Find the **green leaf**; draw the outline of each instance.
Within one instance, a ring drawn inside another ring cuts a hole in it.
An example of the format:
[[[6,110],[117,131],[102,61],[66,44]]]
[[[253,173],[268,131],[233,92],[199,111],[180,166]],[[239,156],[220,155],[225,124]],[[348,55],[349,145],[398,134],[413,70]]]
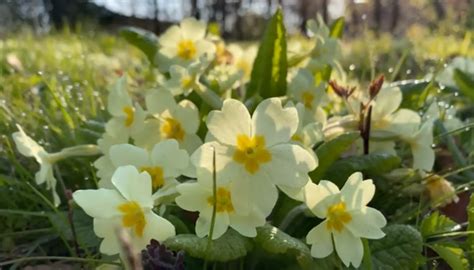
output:
[[[453,221],[449,218],[446,216],[441,214],[437,211],[435,211],[428,217],[423,220],[420,227],[421,233],[424,238],[426,238],[432,235],[446,232],[450,231],[454,228],[453,227],[457,226],[457,223]]]
[[[120,35],[125,38],[128,42],[142,51],[147,57],[150,63],[154,64],[154,58],[156,53],[158,49],[158,38],[153,32],[138,28],[134,27],[125,27],[120,30]]]
[[[306,269],[310,267],[312,263],[312,259],[309,248],[303,242],[298,239],[292,237],[284,232],[273,226],[269,225],[262,226],[264,227],[257,228],[257,235],[254,241],[264,250],[270,253],[277,254],[283,254],[291,256],[295,258],[301,268],[305,268]]]
[[[474,231],[474,194],[471,194],[469,203],[467,209],[468,218],[468,222],[467,231]],[[469,255],[468,257],[471,264],[472,265],[474,265],[474,235],[470,233],[467,237],[466,244],[466,248],[465,248]]]
[[[438,244],[436,244],[429,247],[434,250],[451,268],[457,270],[468,269],[468,263],[464,256],[463,250],[460,248],[446,246]]]
[[[214,261],[225,262],[237,259],[245,256],[253,247],[251,240],[242,236],[230,228],[225,234],[216,240],[212,241],[212,245],[210,246],[208,254],[207,253],[208,238],[200,238],[193,234],[180,234],[166,240],[163,244],[169,248],[176,251],[183,250],[192,257]]]
[[[348,149],[360,136],[356,131],[352,133],[348,133],[341,135],[334,139],[324,143],[319,147],[315,151],[318,157],[320,157],[318,167],[313,171],[309,174],[313,182],[317,183],[324,176],[326,172],[335,161],[339,159],[340,155]]]
[[[344,17],[340,17],[337,19],[331,24],[330,29],[330,37],[341,39],[343,34],[345,24],[345,20]]]
[[[261,43],[252,69],[251,78],[248,89],[247,98],[258,94],[264,98],[279,96],[285,95],[287,84],[286,80],[287,76],[287,57],[286,32],[283,20],[283,13],[280,7],[270,20]]]
[[[327,179],[331,179],[336,185],[341,186],[345,183],[346,180],[353,172],[358,171],[362,172],[365,175],[373,175],[371,176],[379,175],[386,173],[400,166],[401,160],[398,156],[382,153],[368,154],[370,155],[356,156],[350,157],[334,162],[327,171],[323,178]]]
[[[374,269],[391,269],[396,270],[417,269],[417,262],[422,251],[423,243],[421,234],[414,228],[408,225],[393,225],[385,228],[383,232],[387,233],[385,237],[379,240],[374,240],[370,241],[369,245],[371,249]]]
[[[389,87],[399,87],[403,95],[403,99],[400,107],[402,108],[419,109],[419,99],[422,94],[428,86],[429,86],[430,82],[425,80],[405,80],[403,81],[399,81],[391,83]]]
[[[453,78],[460,91],[467,97],[474,101],[474,79],[472,75],[464,72],[459,69],[455,69],[453,74]]]

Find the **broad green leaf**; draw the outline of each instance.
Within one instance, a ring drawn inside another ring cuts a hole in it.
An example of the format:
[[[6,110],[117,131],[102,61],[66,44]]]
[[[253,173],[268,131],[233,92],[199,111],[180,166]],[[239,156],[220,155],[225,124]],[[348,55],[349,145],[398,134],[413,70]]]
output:
[[[428,217],[423,220],[420,227],[421,233],[424,238],[428,237],[435,234],[447,232],[451,231],[456,225],[457,227],[457,223],[453,221],[448,217],[439,213],[438,211],[435,211]]]
[[[414,228],[408,225],[392,225],[385,228],[384,231],[387,235],[383,238],[378,240],[372,240],[369,244],[371,251],[374,269],[391,269],[396,270],[417,269],[417,262],[422,251],[423,243],[421,234]]]
[[[301,268],[307,268],[311,266],[312,260],[309,248],[303,242],[298,239],[292,237],[284,232],[273,226],[269,225],[266,225],[257,229],[257,235],[255,241],[262,249],[270,253],[277,254],[282,254],[291,256],[295,258]]]
[[[340,17],[333,22],[330,27],[330,37],[337,38],[341,39],[344,31],[345,21],[344,17]]]
[[[341,135],[336,138],[324,143],[316,149],[316,153],[319,158],[319,164],[317,168],[309,174],[313,182],[318,183],[322,178],[330,167],[341,155],[344,152],[360,137],[359,133],[353,132],[355,133],[348,133]]]
[[[397,87],[401,90],[403,95],[403,99],[400,108],[406,108],[415,109],[419,107],[418,104],[420,96],[428,86],[430,82],[426,80],[405,80],[403,81],[399,81],[391,83],[389,87]]]
[[[225,262],[237,259],[245,256],[253,247],[251,240],[242,236],[230,228],[223,236],[213,241],[211,246],[210,246],[208,254],[206,253],[208,245],[208,238],[200,238],[193,234],[180,234],[166,240],[164,244],[169,248],[176,251],[183,250],[189,255],[196,258],[205,259],[207,258],[210,261],[214,261]]]
[[[434,250],[451,268],[452,269],[459,270],[468,269],[468,263],[464,256],[463,250],[461,248],[453,247],[446,246],[438,244],[436,244],[429,247]]]
[[[464,72],[459,69],[455,69],[454,71],[453,78],[460,91],[467,97],[474,101],[474,79],[472,75]]]
[[[362,172],[365,175],[380,175],[388,172],[400,166],[401,160],[398,156],[382,153],[376,153],[367,155],[359,156],[355,156],[335,161],[330,167],[324,175],[324,179],[329,179],[339,186],[342,186],[346,180],[353,172],[358,171]]]
[[[154,64],[155,55],[158,49],[158,37],[152,32],[142,29],[134,27],[125,27],[120,30],[120,35],[125,38],[128,42],[142,51],[147,57],[150,63]]]
[[[248,89],[247,97],[258,95],[265,98],[285,95],[287,84],[286,80],[287,74],[287,56],[286,33],[283,18],[283,13],[280,7],[273,16],[270,21],[265,32],[252,68],[251,78]]]
[[[468,220],[467,232],[468,231],[474,231],[474,195],[473,193],[470,197],[470,201],[467,208]],[[465,248],[469,255],[468,256],[471,265],[474,265],[474,235],[472,234],[467,235],[466,246]]]

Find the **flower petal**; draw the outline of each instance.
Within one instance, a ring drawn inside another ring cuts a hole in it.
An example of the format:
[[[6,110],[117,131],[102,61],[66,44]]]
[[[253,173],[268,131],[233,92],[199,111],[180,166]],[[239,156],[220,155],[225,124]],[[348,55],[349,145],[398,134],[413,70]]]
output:
[[[311,245],[311,255],[316,258],[323,258],[331,254],[334,249],[331,236],[331,232],[326,229],[326,221],[323,221],[318,225],[311,230],[309,232],[306,237],[306,242]]]
[[[371,239],[379,239],[385,236],[385,233],[381,229],[381,227],[385,226],[386,222],[385,218],[382,213],[375,209],[368,207],[362,211],[354,211],[350,212],[351,217],[352,217],[351,221],[346,224],[347,229],[348,229],[357,237],[361,237]]]
[[[109,152],[109,156],[112,163],[115,167],[118,167],[128,165],[132,165],[138,168],[143,166],[147,166],[150,164],[149,155],[146,150],[130,144],[117,144],[119,145],[114,145],[110,148]]]
[[[181,21],[180,25],[183,36],[183,38],[192,40],[196,40],[203,39],[205,36],[206,29],[206,25],[204,22],[196,20],[195,18],[189,17],[191,18],[186,18]]]
[[[426,171],[431,171],[433,168],[434,163],[435,159],[435,155],[434,151],[432,147],[427,145],[414,145],[411,149],[413,157],[413,168],[416,169],[420,169]]]
[[[402,101],[402,93],[399,87],[384,87],[378,94],[375,100],[372,112],[372,119],[377,120],[389,115],[393,113],[397,110],[400,105]]]
[[[252,135],[260,135],[264,136],[266,145],[271,146],[280,143],[289,141],[292,135],[296,132],[298,125],[298,116],[296,108],[283,108],[280,99],[276,98],[270,98],[261,102],[257,107],[252,118]],[[235,117],[241,117],[238,113]]]
[[[159,88],[161,89],[156,89],[149,92],[146,96],[146,107],[149,113],[154,114],[160,114],[164,112],[166,110],[173,110],[175,109],[177,105],[175,100],[173,96],[168,90]]]
[[[180,194],[175,200],[178,206],[188,211],[200,211],[210,207],[209,203],[207,202],[207,198],[212,195],[212,190],[206,190],[203,186],[196,182],[193,183],[184,183],[177,186],[177,189]]]
[[[115,172],[112,177],[112,182],[118,190],[127,200],[131,201],[135,201],[139,203],[142,207],[153,207],[152,192],[152,185],[151,178],[149,174],[145,172],[141,173],[138,172],[137,168],[127,165],[118,168]]]
[[[341,195],[343,200],[347,205],[348,210],[355,209],[360,209],[367,205],[373,197],[375,192],[375,186],[371,180],[364,180],[361,172],[355,172],[350,176],[341,190]]]
[[[222,143],[235,146],[238,135],[244,135],[251,136],[251,120],[250,115],[246,107],[239,101],[233,99],[229,99],[224,101],[222,109],[219,111],[214,111],[210,112],[207,118],[207,126],[212,136]]]
[[[108,103],[107,108],[110,114],[114,116],[120,116],[124,115],[124,110],[123,112],[124,107],[132,106],[132,100],[128,93],[127,88],[127,82],[125,77],[121,77],[121,78],[117,80],[110,90],[108,97]]]
[[[307,173],[315,169],[316,167],[316,161],[312,155],[305,149],[298,145],[290,144],[281,144],[269,148],[271,155],[271,162],[261,165],[262,174],[268,178],[271,181],[278,185],[300,188],[304,186],[307,182]]]
[[[196,133],[199,127],[200,122],[199,119],[199,112],[195,104],[188,100],[183,100],[181,101],[180,101],[177,107],[174,112],[174,115],[176,118],[181,124],[186,133]]]
[[[115,216],[120,215],[118,208],[119,205],[125,202],[124,198],[115,190],[105,189],[101,189],[95,190],[78,190],[73,193],[73,198],[76,203],[90,216],[96,218],[109,218]]]
[[[173,224],[166,219],[150,211],[149,213],[145,215],[146,223],[143,233],[142,239],[144,240],[143,246],[140,248],[144,248],[149,243],[152,238],[161,242],[171,237],[176,235],[175,228]]]
[[[189,157],[187,152],[179,148],[179,144],[175,139],[163,141],[155,145],[151,153],[151,161],[153,166],[158,166],[162,167],[165,172],[166,177],[170,176],[175,177],[179,176],[185,168],[187,168],[189,164]]]
[[[363,245],[361,239],[352,235],[350,231],[344,229],[340,232],[333,233],[334,242],[336,251],[339,257],[342,261],[347,268],[351,263],[356,269],[360,266],[363,256]]]
[[[234,213],[229,215],[230,221],[230,226],[238,232],[243,235],[247,237],[255,237],[257,234],[256,228],[264,225],[266,221],[264,216],[259,213],[259,211],[252,211],[247,215],[241,215]]]
[[[308,207],[317,217],[322,218],[326,217],[327,208],[332,201],[333,200],[329,197],[333,197],[340,192],[338,187],[330,181],[322,180],[318,183],[320,184],[315,184],[311,182],[304,187],[305,198],[305,202]]]
[[[105,218],[94,218],[93,223],[94,233],[99,237],[103,239],[100,245],[100,252],[109,255],[114,255],[120,253],[120,245],[118,241],[116,233],[116,229],[120,226],[120,222],[119,218],[111,218],[113,219]]]

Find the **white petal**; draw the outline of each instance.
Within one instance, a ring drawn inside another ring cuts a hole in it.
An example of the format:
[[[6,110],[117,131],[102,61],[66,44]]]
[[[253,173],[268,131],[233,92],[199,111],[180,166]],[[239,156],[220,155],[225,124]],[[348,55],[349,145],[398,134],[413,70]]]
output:
[[[127,82],[125,78],[126,77],[122,77],[116,81],[109,93],[108,99],[108,103],[107,108],[111,115],[116,116],[120,116],[124,115],[123,109],[128,106],[132,106],[132,101],[128,93],[127,88]]]
[[[214,111],[210,112],[207,118],[207,126],[212,136],[222,143],[230,145],[236,145],[237,135],[244,135],[251,136],[251,122],[250,115],[244,104],[239,101],[233,99],[229,99],[224,101],[222,109],[219,111]]]
[[[295,200],[303,202],[305,201],[305,189],[308,184],[309,186],[311,182],[311,178],[308,176],[307,178],[308,180],[305,186],[297,188],[293,187],[289,187],[280,185],[277,187],[286,194],[286,195]]]
[[[372,119],[376,120],[380,119],[385,116],[389,115],[393,113],[397,110],[400,105],[402,101],[402,95],[401,90],[397,87],[390,87],[388,88],[382,88],[378,94],[375,100],[372,112]]]
[[[38,163],[39,153],[46,153],[46,152],[43,147],[42,147],[35,141],[24,132],[20,125],[17,124],[18,132],[13,132],[12,137],[14,141],[19,152],[23,155],[27,157],[33,157],[37,158]]]
[[[406,109],[400,109],[389,117],[390,125],[389,130],[393,132],[402,136],[411,137],[416,132],[421,121],[419,114],[414,111]]]
[[[112,219],[94,218],[93,222],[94,232],[97,236],[103,239],[100,245],[100,252],[109,255],[114,255],[120,253],[120,245],[117,238],[116,231],[121,221],[117,218]]]
[[[149,113],[154,114],[160,114],[164,112],[166,110],[173,110],[175,109],[177,105],[172,94],[168,91],[164,89],[157,89],[149,92],[146,96],[146,107]]]
[[[279,98],[272,98],[262,101],[257,107],[252,118],[252,135],[260,135],[264,136],[266,145],[271,146],[278,143],[288,142],[293,134],[295,133],[298,126],[298,116],[295,108],[282,108],[281,102]]]
[[[317,217],[322,218],[326,217],[327,208],[332,201],[331,197],[333,197],[340,192],[337,186],[331,182],[325,180],[321,180],[318,185],[311,182],[307,184],[304,188],[305,196],[305,202],[308,207]]]
[[[306,150],[299,145],[289,144],[281,144],[271,147],[268,149],[271,154],[271,161],[262,165],[261,166],[262,174],[275,184],[291,187],[303,187],[307,182],[307,173],[315,169],[316,167],[316,162],[313,156]]]
[[[147,150],[150,151],[156,143],[157,144],[161,139],[161,135],[160,126],[161,124],[159,119],[151,118],[144,121],[143,128],[138,132],[134,134],[133,141],[134,145]]]
[[[93,163],[95,168],[97,169],[97,175],[100,179],[99,183],[98,184],[100,188],[114,189],[114,186],[112,185],[111,178],[116,168],[115,167],[112,163],[110,159],[107,154],[107,156],[103,156],[99,158]]]
[[[212,196],[212,191],[204,189],[199,183],[196,182],[192,183],[184,183],[177,186],[177,189],[180,194],[175,200],[178,206],[188,211],[201,211],[202,209],[211,208],[207,201],[207,197]]]
[[[174,110],[174,115],[176,118],[181,124],[186,133],[196,133],[199,127],[200,122],[199,119],[199,112],[196,106],[191,101],[187,100],[182,100],[178,105],[175,111]]]
[[[73,198],[76,203],[90,216],[96,218],[109,218],[115,216],[120,215],[118,208],[119,205],[125,202],[124,198],[115,190],[103,189],[96,190],[78,190],[73,193]]]
[[[306,237],[306,242],[311,245],[311,255],[316,258],[323,258],[331,254],[334,249],[331,236],[331,232],[326,229],[326,221],[323,221],[311,230],[309,232]]]
[[[414,145],[416,146],[412,146],[413,164],[413,168],[416,169],[420,169],[426,171],[431,171],[433,168],[434,163],[435,159],[435,155],[434,151],[432,147],[427,145]]]
[[[186,150],[189,154],[189,155],[193,154],[195,150],[199,148],[203,143],[200,137],[197,135],[193,133],[185,133],[184,139],[183,140],[180,144],[182,148]]]
[[[385,233],[381,229],[382,226],[378,226],[381,224],[386,224],[386,220],[382,213],[372,208],[366,208],[372,210],[357,211],[349,212],[352,218],[350,222],[345,225],[350,232],[357,237],[372,239],[379,239],[385,236]]]
[[[351,234],[349,230],[344,229],[340,232],[333,233],[335,248],[338,255],[347,268],[351,263],[356,269],[360,266],[363,256],[363,245],[361,239]]]
[[[213,233],[212,238],[213,240],[217,239],[223,235],[227,231],[229,224],[229,218],[227,213],[216,213],[216,217],[215,220]],[[204,217],[202,211],[196,223],[196,236],[203,237],[209,234],[210,229],[211,219],[212,212],[208,211]]]
[[[359,172],[355,172],[350,176],[341,190],[341,195],[343,200],[346,204],[348,210],[355,209],[360,209],[368,204],[373,197],[375,192],[375,186],[371,180],[363,180],[363,175]]]
[[[247,237],[255,237],[257,234],[256,228],[264,225],[266,221],[264,216],[259,213],[259,211],[252,211],[247,215],[241,215],[234,213],[229,215],[230,221],[230,226],[238,232],[243,235]]]
[[[196,20],[195,18],[189,17],[191,18],[186,18],[182,20],[180,24],[181,30],[183,34],[183,38],[192,40],[196,40],[204,38],[206,30],[206,25],[204,22]]]
[[[165,47],[176,48],[178,43],[182,38],[181,30],[179,26],[175,25],[174,25],[170,27],[159,37],[159,42],[162,47]]]
[[[255,207],[261,211],[264,216],[268,216],[272,211],[278,199],[278,189],[271,181],[266,178],[251,177],[247,180],[243,180],[246,178],[237,178],[233,180],[231,184],[232,194],[232,202],[236,211],[242,210],[242,214],[247,214],[249,210]],[[245,191],[249,197],[248,201],[244,202],[246,197],[244,193]],[[262,192],[264,192],[264,196],[262,196]]]
[[[144,248],[149,243],[151,239],[154,239],[161,242],[175,235],[176,235],[175,229],[174,225],[164,218],[152,212],[150,212],[145,216],[146,220],[146,224],[143,233],[143,237],[142,237],[145,242],[142,248]]]
[[[118,168],[115,172],[112,177],[112,182],[118,190],[127,200],[131,201],[135,201],[139,203],[142,207],[147,207],[151,208],[153,206],[152,193],[152,187],[151,178],[149,174],[145,172],[139,173],[135,167],[127,165]]]
[[[203,56],[204,54],[206,55],[208,59],[212,60],[216,50],[214,43],[211,42],[206,40],[199,40],[195,42],[197,56]],[[202,58],[199,59],[202,60]]]
[[[159,166],[163,168],[165,172],[165,177],[171,176],[175,177],[179,176],[184,169],[188,167],[189,162],[189,158],[188,153],[184,150],[180,149],[177,141],[173,139],[174,140],[166,140],[156,144],[151,153],[152,166]]]
[[[150,163],[149,156],[148,152],[144,149],[135,146],[130,144],[118,144],[120,145],[115,145],[110,148],[109,153],[109,157],[113,165],[117,167],[128,165],[132,165],[138,168],[144,166],[148,166]]]

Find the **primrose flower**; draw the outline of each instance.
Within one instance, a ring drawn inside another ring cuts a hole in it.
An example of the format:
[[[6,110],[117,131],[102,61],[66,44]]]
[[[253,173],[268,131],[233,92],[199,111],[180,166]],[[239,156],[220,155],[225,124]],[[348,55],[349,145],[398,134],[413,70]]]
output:
[[[171,66],[170,71],[170,79],[166,81],[163,85],[164,88],[170,91],[174,96],[182,94],[188,95],[195,87],[199,87],[199,77],[204,71],[210,63],[205,57],[201,57],[199,61],[195,61],[185,68],[181,66],[175,65]]]
[[[234,207],[232,197],[234,196],[229,182],[220,182],[216,187],[216,213],[215,222],[212,239],[216,239],[223,235],[230,226],[241,234],[247,237],[255,237],[257,234],[256,227],[263,226],[266,222],[265,217],[258,208],[254,207],[249,211],[245,213],[241,213]],[[199,211],[199,216],[195,228],[197,236],[202,237],[208,235],[210,228],[214,203],[212,177],[212,173],[203,169],[198,169],[198,181],[185,183],[178,185],[177,189],[181,195],[175,199],[178,206],[189,211]]]
[[[431,171],[433,167],[435,160],[435,155],[433,147],[432,149],[433,141],[433,122],[429,121],[422,124],[418,130],[414,130],[410,136],[403,136],[402,140],[406,141],[410,146],[413,158],[413,168],[422,170],[427,171]]]
[[[325,92],[325,85],[321,83],[322,84],[316,84],[314,77],[309,70],[305,69],[300,69],[290,82],[288,88],[288,95],[298,102],[302,103],[305,107],[308,112],[314,112],[321,108],[319,105],[326,95]]]
[[[97,171],[97,175],[100,179],[98,183],[99,187],[104,188],[114,188],[111,182],[111,178],[115,169],[115,167],[110,159],[109,152],[110,147],[117,144],[122,144],[128,142],[128,138],[127,134],[121,133],[113,135],[106,133],[104,133],[102,137],[98,139],[97,144],[103,155],[96,160],[93,164]]]
[[[154,116],[154,119],[150,119],[146,127],[141,134],[137,136],[138,145],[145,144],[150,145],[152,139],[156,142],[167,139],[174,139],[179,142],[180,147],[191,153],[201,145],[202,141],[196,133],[199,127],[200,122],[198,109],[190,100],[182,100],[177,104],[169,91],[162,89],[156,89],[147,94],[146,101],[148,112]]]
[[[425,113],[423,117],[424,122],[429,120],[434,121],[439,118],[442,122],[447,131],[450,131],[462,128],[463,124],[461,120],[456,117],[456,110],[453,106],[449,106],[449,105],[443,102],[432,102],[431,104]]]
[[[321,223],[312,229],[308,234],[306,238],[307,243],[311,245],[311,255],[316,258],[322,258],[331,254],[334,249],[347,268],[351,263],[355,268],[359,267],[363,257],[363,246],[361,238],[376,239],[382,238],[386,234],[380,229],[386,225],[386,220],[382,213],[375,209],[366,206],[373,197],[375,190],[375,186],[371,180],[363,180],[361,172],[356,172],[349,177],[343,188],[340,191],[337,186],[331,182],[323,180],[317,185],[313,184],[309,186],[305,189],[305,199],[308,207],[318,218],[325,219]]]
[[[136,146],[128,144],[121,144],[115,145],[110,148],[110,158],[112,165],[116,168],[127,165],[133,165],[141,172],[147,172],[151,177],[152,190],[154,192],[153,199],[158,200],[168,195],[175,193],[175,187],[179,182],[175,179],[184,173],[189,164],[189,155],[185,150],[181,150],[176,140],[172,140],[167,139],[156,144],[150,152],[146,150]]]
[[[184,66],[196,60],[200,57],[205,54],[212,59],[215,53],[215,46],[212,42],[205,39],[206,29],[206,24],[193,18],[184,18],[179,25],[175,25],[167,29],[165,33],[162,34],[159,40],[159,45],[160,47],[157,60],[159,64],[158,66],[163,66],[166,70],[173,64]]]
[[[51,190],[53,197],[54,205],[57,206],[60,204],[60,199],[56,191],[56,186],[57,180],[54,176],[53,169],[53,164],[55,163],[55,159],[41,146],[24,132],[21,126],[17,125],[19,131],[12,134],[13,139],[16,145],[18,151],[23,155],[27,157],[34,157],[36,161],[40,164],[40,169],[35,175],[35,181],[37,185],[42,185],[40,184],[46,183],[46,189]]]
[[[242,71],[237,69],[233,66],[227,65],[220,65],[213,68],[208,74],[206,78],[210,83],[212,88],[213,88],[219,92],[223,92],[237,88],[239,86],[243,73]]]
[[[113,117],[106,125],[106,131],[110,134],[119,137],[121,133],[125,133],[132,137],[143,128],[143,124],[146,117],[146,114],[139,104],[133,105],[132,100],[127,91],[126,86],[126,81],[125,77],[121,77],[111,89],[108,98],[108,103],[107,108],[109,112]]]
[[[277,98],[271,98],[265,100],[258,105],[252,117],[245,106],[239,101],[231,99],[225,100],[221,110],[210,112],[207,119],[207,125],[211,142],[204,144],[190,157],[196,167],[203,167],[210,171],[213,169],[212,156],[215,148],[217,164],[216,169],[221,179],[235,179],[230,186],[232,195],[232,205],[240,212],[248,211],[256,204],[266,216],[270,213],[276,202],[278,195],[276,185],[298,188],[302,188],[308,181],[308,172],[316,168],[317,162],[311,154],[301,146],[291,143],[290,141],[298,126],[298,115],[295,108],[282,108],[281,101]],[[264,191],[266,196],[261,196]]]
[[[175,235],[175,228],[169,221],[158,215],[153,212],[152,181],[150,175],[146,172],[140,173],[134,166],[125,166],[117,169],[111,178],[115,189],[81,190],[73,192],[73,197],[76,203],[90,216],[94,218],[93,222],[95,234],[100,238],[104,238],[100,246],[100,251],[105,254],[110,255],[118,254],[120,251],[120,246],[116,236],[116,228],[120,227],[125,229],[130,233],[133,245],[139,250],[144,249],[151,239],[162,241]]]
[[[236,44],[230,44],[226,49],[231,53],[232,57],[232,61],[231,62],[234,67],[243,72],[243,78],[244,82],[250,81],[250,78],[254,61],[257,54],[257,46],[251,46],[245,48],[245,49],[240,46]]]

